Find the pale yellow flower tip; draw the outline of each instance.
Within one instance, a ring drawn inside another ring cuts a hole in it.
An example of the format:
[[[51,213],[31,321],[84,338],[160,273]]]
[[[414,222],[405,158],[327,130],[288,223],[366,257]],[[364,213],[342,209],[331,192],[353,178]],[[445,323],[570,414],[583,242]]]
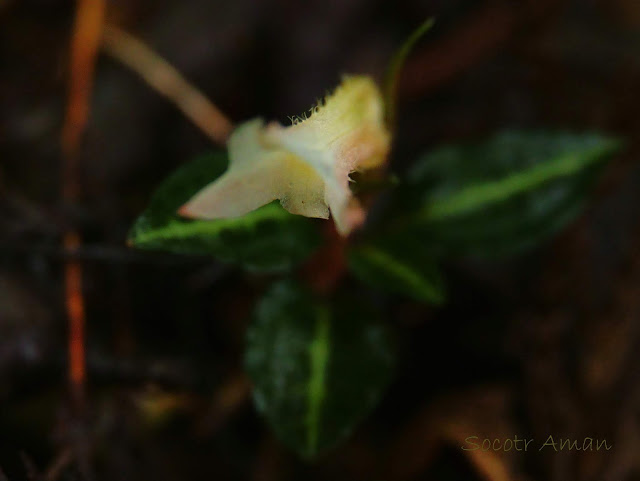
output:
[[[335,92],[314,108],[309,118],[297,119],[287,128],[273,122],[265,127],[261,119],[254,119],[239,126],[231,135],[228,145],[230,165],[226,173],[198,193],[179,210],[180,215],[209,219],[241,216],[277,198],[289,212],[310,217],[327,218],[330,210],[340,234],[345,235],[364,221],[365,212],[349,190],[349,174],[354,171],[374,168],[383,164],[388,154],[390,143],[390,135],[384,123],[384,106],[380,91],[368,76],[345,77]]]

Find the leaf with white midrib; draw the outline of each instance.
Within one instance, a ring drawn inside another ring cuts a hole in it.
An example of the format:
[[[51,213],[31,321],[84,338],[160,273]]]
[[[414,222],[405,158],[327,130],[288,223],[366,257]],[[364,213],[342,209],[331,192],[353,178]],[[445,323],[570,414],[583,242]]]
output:
[[[426,221],[434,221],[479,210],[496,203],[506,201],[511,197],[520,193],[532,190],[554,180],[573,175],[597,161],[601,159],[620,145],[614,141],[609,141],[588,152],[577,153],[573,152],[562,155],[549,161],[509,175],[501,179],[469,186],[450,196],[439,199],[435,202],[424,207],[419,217]]]
[[[375,314],[357,302],[337,305],[321,301],[299,286],[290,281],[275,284],[266,294],[257,307],[256,314],[247,334],[246,369],[254,385],[254,398],[257,408],[265,417],[280,440],[306,459],[312,459],[323,453],[345,438],[363,417],[372,410],[389,380],[394,360],[394,354],[387,331]]]
[[[445,296],[440,277],[434,260],[422,255],[419,251],[420,246],[408,245],[399,240],[397,246],[388,241],[386,243],[368,244],[353,247],[349,252],[348,261],[351,271],[362,281],[375,287],[406,295],[418,300],[435,304],[443,303]]]
[[[408,173],[406,188],[397,193],[393,222],[394,236],[418,239],[438,256],[466,256],[495,259],[516,254],[535,247],[550,238],[578,216],[582,210],[605,162],[625,144],[618,139],[594,133],[538,132],[510,130],[498,133],[483,142],[444,145],[420,157]]]
[[[130,232],[128,242],[131,246],[142,249],[163,250],[176,253],[203,256],[212,256],[222,261],[237,263],[250,270],[278,271],[288,269],[303,261],[319,244],[320,237],[312,220],[291,214],[285,210],[276,202],[261,207],[240,217],[209,220],[188,220],[177,215],[177,210],[194,195],[224,172],[228,163],[227,153],[217,152],[194,160],[180,167],[159,186],[153,195],[147,208],[137,220]]]
[[[320,306],[317,310],[317,316],[314,337],[313,341],[309,344],[309,353],[310,375],[308,385],[308,398],[307,427],[308,431],[307,450],[311,454],[317,451],[319,431],[321,426],[321,420],[322,406],[326,396],[326,386],[327,368],[329,360],[330,350],[330,313],[326,307]]]

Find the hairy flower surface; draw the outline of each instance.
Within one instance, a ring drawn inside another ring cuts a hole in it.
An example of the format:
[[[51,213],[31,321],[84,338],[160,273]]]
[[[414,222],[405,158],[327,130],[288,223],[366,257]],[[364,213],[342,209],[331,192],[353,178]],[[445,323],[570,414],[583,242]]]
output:
[[[223,175],[200,191],[179,210],[182,216],[207,219],[239,217],[278,198],[283,207],[293,214],[326,219],[331,211],[339,232],[345,235],[364,221],[364,211],[349,189],[349,173],[377,167],[385,162],[390,147],[390,135],[384,123],[384,107],[380,91],[368,76],[345,77],[334,93],[326,98],[324,103],[314,108],[308,118],[294,120],[293,125],[285,127],[273,122],[265,126],[263,119],[257,118],[240,125],[232,134],[228,142],[230,165]]]

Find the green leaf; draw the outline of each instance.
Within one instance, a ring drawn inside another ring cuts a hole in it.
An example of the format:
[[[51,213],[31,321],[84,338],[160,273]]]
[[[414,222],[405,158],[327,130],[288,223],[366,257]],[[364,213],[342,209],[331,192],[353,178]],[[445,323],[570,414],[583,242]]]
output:
[[[228,161],[226,153],[220,152],[201,157],[181,167],[162,183],[153,196],[147,209],[137,220],[129,234],[129,243],[137,248],[161,250],[184,254],[212,256],[221,260],[241,264],[247,269],[272,271],[287,269],[302,261],[319,245],[320,237],[312,220],[288,213],[276,202],[262,207],[239,218],[211,220],[188,220],[177,215],[176,211],[196,193],[219,176],[226,170]]]
[[[291,282],[282,282],[274,286],[264,297],[257,308],[254,320],[248,331],[246,358],[246,367],[254,385],[254,398],[257,409],[264,415],[280,440],[307,460],[313,458],[335,445],[349,434],[358,422],[374,408],[389,380],[394,362],[394,354],[388,332],[372,312],[362,308],[360,303],[353,301],[338,308],[331,308]]]
[[[377,288],[387,291],[402,294],[417,300],[433,304],[442,304],[445,300],[444,286],[435,260],[423,246],[409,239],[397,240],[388,240],[384,242],[368,243],[352,247],[348,253],[348,259],[349,267],[353,274],[363,282]]]
[[[581,212],[603,160],[619,150],[621,143],[614,139],[595,134],[581,134],[507,131],[477,145],[454,145],[442,147],[421,158],[410,172],[402,206],[411,211],[412,235],[417,235],[448,253],[492,257],[512,254],[534,246],[556,233]]]
[[[386,71],[384,85],[384,94],[386,111],[385,113],[387,125],[392,126],[395,124],[395,117],[397,90],[397,85],[402,69],[409,54],[415,45],[433,26],[435,22],[435,18],[428,18],[407,38],[403,44],[394,55]]]

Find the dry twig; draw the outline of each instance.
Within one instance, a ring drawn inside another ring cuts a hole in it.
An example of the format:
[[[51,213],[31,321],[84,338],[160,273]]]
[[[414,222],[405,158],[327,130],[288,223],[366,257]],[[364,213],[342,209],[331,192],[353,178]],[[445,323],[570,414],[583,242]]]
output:
[[[78,0],[71,42],[69,92],[66,115],[61,138],[61,145],[64,158],[62,191],[65,202],[71,204],[78,202],[81,193],[80,170],[80,158],[81,142],[88,120],[96,59],[104,18],[106,5],[104,0]],[[76,418],[81,418],[84,410],[86,375],[85,326],[85,308],[82,290],[83,278],[82,264],[77,260],[69,260],[65,266],[65,294],[66,306],[69,323],[69,375],[72,400]],[[88,461],[80,453],[85,453],[87,448],[85,440],[81,439],[73,442],[80,468],[86,478],[89,478]],[[63,238],[64,247],[67,251],[74,252],[81,246],[81,237],[75,229],[68,229]],[[54,464],[54,476],[65,466],[57,467],[58,459]],[[67,456],[62,456],[62,461],[66,460]]]
[[[80,175],[79,156],[81,140],[88,120],[90,95],[93,83],[95,61],[104,20],[105,8],[105,0],[78,0],[71,46],[69,92],[66,116],[61,140],[64,157],[63,172],[63,195],[66,202],[73,203],[77,201],[80,195]],[[65,294],[67,311],[69,318],[69,373],[73,398],[78,405],[82,405],[86,373],[84,337],[85,323],[85,312],[82,291],[82,266],[80,262],[72,260],[65,265]],[[69,230],[64,236],[64,246],[66,250],[73,252],[81,246],[81,238],[75,230]]]
[[[113,25],[107,25],[104,30],[103,41],[103,47],[106,53],[127,66],[136,73],[151,87],[169,100],[179,109],[204,133],[216,143],[224,145],[233,127],[229,119],[197,89],[192,85],[172,66],[135,37]]]
[[[29,455],[23,451],[20,452],[20,457],[24,466],[25,470],[26,479],[29,481],[38,481],[39,477],[39,473],[38,469],[33,461]]]
[[[58,455],[54,460],[47,470],[43,476],[43,481],[55,481],[60,478],[64,470],[73,460],[73,453],[71,449],[65,447]]]

